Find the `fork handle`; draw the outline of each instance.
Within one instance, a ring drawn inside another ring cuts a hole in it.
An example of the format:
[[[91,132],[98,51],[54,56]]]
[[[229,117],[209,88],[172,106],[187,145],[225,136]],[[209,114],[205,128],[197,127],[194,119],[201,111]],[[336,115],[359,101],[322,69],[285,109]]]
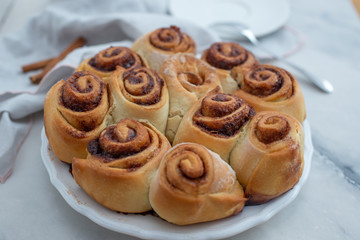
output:
[[[333,92],[334,89],[331,83],[328,81],[324,79],[321,79],[317,76],[301,67],[287,60],[279,58],[276,58],[276,59],[281,61],[299,72],[312,81],[315,86],[316,86],[323,91],[327,93],[329,93]]]

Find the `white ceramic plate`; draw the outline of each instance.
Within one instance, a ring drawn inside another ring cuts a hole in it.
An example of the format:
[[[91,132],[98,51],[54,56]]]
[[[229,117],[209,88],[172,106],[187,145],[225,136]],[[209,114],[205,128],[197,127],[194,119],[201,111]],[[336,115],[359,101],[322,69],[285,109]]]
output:
[[[253,31],[256,36],[263,36],[276,30],[283,26],[288,20],[290,13],[290,7],[287,0],[220,0],[171,0],[169,3],[169,10],[171,14],[177,17],[185,19],[204,27],[208,27],[214,23],[219,22],[240,22],[249,26]]]
[[[233,236],[268,220],[295,199],[304,183],[308,177],[310,170],[311,161],[313,150],[309,123],[306,119],[304,123],[305,141],[305,146],[304,153],[305,163],[302,176],[298,184],[292,189],[283,195],[265,204],[254,206],[245,206],[242,212],[237,215],[223,219],[210,222],[197,224],[186,226],[179,226],[171,224],[157,217],[150,214],[124,214],[115,212],[107,209],[99,204],[91,198],[77,185],[69,171],[69,165],[58,160],[54,154],[48,142],[44,128],[41,136],[42,140],[41,153],[43,162],[49,174],[51,182],[71,207],[96,223],[111,230],[145,239],[162,239],[166,240],[171,239],[218,239]]]

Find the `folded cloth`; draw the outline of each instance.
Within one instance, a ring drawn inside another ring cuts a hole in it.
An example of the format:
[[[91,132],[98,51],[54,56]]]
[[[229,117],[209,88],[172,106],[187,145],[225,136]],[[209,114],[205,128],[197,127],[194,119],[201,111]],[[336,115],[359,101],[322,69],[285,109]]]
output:
[[[197,44],[200,52],[212,43],[219,40],[217,36],[205,29],[191,23],[165,15],[167,10],[166,0],[130,0],[114,1],[110,0],[98,1],[71,1],[57,3],[49,6],[39,15],[31,19],[22,30],[16,33],[0,38],[0,82],[1,86],[0,91],[0,139],[1,143],[0,152],[0,182],[4,183],[13,170],[16,153],[30,128],[31,124],[29,117],[32,113],[42,110],[44,98],[47,92],[55,82],[70,75],[74,69],[71,65],[76,66],[84,59],[111,45],[130,46],[132,41],[141,35],[160,27],[166,27],[170,25],[176,25],[193,37]],[[61,52],[67,45],[79,36],[84,36],[89,46],[76,50],[61,62],[50,72],[43,79],[39,86],[31,84],[29,77],[32,73],[22,74],[20,67],[25,64],[55,56]],[[127,40],[129,42],[113,42]]]

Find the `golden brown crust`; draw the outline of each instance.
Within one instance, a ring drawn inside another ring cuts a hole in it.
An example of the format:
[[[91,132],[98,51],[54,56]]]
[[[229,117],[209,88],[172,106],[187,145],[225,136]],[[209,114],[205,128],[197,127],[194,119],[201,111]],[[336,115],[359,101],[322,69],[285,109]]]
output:
[[[164,133],[166,126],[169,107],[169,100],[168,91],[165,83],[161,76],[151,69],[143,67],[139,67],[130,70],[126,70],[119,68],[115,71],[110,81],[110,86],[112,93],[114,104],[114,110],[112,113],[115,123],[124,118],[145,119],[154,125],[160,132]]]
[[[152,180],[150,188],[150,201],[152,206],[159,216],[168,221],[180,225],[184,225],[214,220],[233,215],[241,211],[244,205],[245,200],[242,188],[237,181],[233,171],[217,154],[213,153],[201,145],[192,143],[188,143],[175,146],[166,154],[161,162],[157,173]]]
[[[259,112],[252,120],[246,132],[243,136],[237,143],[230,157],[230,165],[235,170],[238,180],[245,189],[245,194],[249,199],[249,204],[259,204],[270,200],[284,193],[292,188],[299,180],[301,176],[304,162],[303,155],[304,139],[302,127],[300,123],[294,118],[286,114],[277,112]]]
[[[218,42],[211,45],[209,49],[205,50],[203,54],[203,59],[210,64],[210,65],[220,69],[229,70],[237,66],[251,66],[256,62],[255,58],[252,53],[247,50],[238,44],[234,42]]]
[[[253,108],[236,96],[228,94],[220,93],[216,91],[212,91],[194,104],[186,114],[180,124],[173,143],[175,145],[182,142],[193,142],[201,144],[220,155],[225,161],[228,161],[229,155],[236,141],[248,124],[250,119],[256,114]]]
[[[133,213],[149,211],[151,208],[149,201],[149,187],[150,181],[159,164],[161,159],[171,146],[165,136],[164,136],[150,124],[129,119],[123,119],[118,124],[109,126],[101,132],[100,136],[89,143],[88,148],[88,155],[87,159],[74,158],[72,166],[72,170],[75,181],[82,187],[84,191],[101,204],[106,207],[116,211]]]
[[[303,170],[304,141],[301,123],[306,116],[303,96],[295,77],[283,69],[268,65],[260,65],[251,53],[235,43],[215,43],[203,53],[202,60],[195,58],[195,42],[176,27],[158,29],[139,38],[130,49],[123,47],[111,47],[100,52],[95,56],[81,63],[78,69],[91,70],[77,72],[65,81],[60,81],[49,91],[44,104],[44,123],[47,136],[55,154],[62,161],[72,163],[74,179],[87,194],[104,206],[115,211],[133,213],[146,212],[153,208],[159,216],[172,223],[183,225],[220,219],[237,213],[242,210],[247,196],[249,204],[258,204],[266,202],[288,191],[299,181]],[[171,146],[168,139],[175,145],[169,152]],[[149,63],[153,69],[144,67]],[[239,87],[234,95],[229,94]],[[260,112],[254,117],[255,110]],[[226,163],[230,161],[231,167]]]
[[[160,28],[154,31],[144,35],[134,42],[132,49],[136,52],[141,55],[151,69],[153,69],[158,72],[162,63],[168,58],[177,53],[187,53],[196,54],[196,45],[194,41],[190,36],[183,32],[178,27],[174,26],[170,26],[169,28]]]
[[[165,61],[161,67],[161,73],[165,80],[168,88],[170,100],[169,112],[167,124],[166,135],[171,142],[172,142],[178,127],[182,118],[191,106],[199,99],[207,93],[217,87],[221,88],[221,86],[215,69],[211,67],[191,54],[178,53]]]
[[[110,77],[117,67],[120,67],[124,69],[129,70],[139,67],[146,66],[144,62],[140,56],[136,53],[130,49],[126,47],[110,47],[103,50],[98,53],[94,56],[85,60],[78,66],[77,71],[88,71],[96,73],[99,77],[100,76],[107,84]]]
[[[269,64],[263,65],[255,65],[251,67],[235,67],[232,71],[233,78],[239,82],[240,89],[234,92],[234,95],[238,96],[246,101],[255,108],[256,112],[265,111],[277,111],[286,113],[294,117],[302,123],[306,116],[304,99],[299,85],[294,76],[286,70]]]
[[[241,46],[237,43],[231,42],[218,42],[213,44],[207,49],[203,53],[201,59],[216,68],[223,88],[225,93],[233,93],[237,88],[237,82],[232,77],[230,73],[231,69],[237,66],[249,67],[255,64],[259,64],[252,53]]]
[[[63,162],[71,163],[73,157],[86,157],[86,147],[89,141],[101,131],[106,126],[108,119],[107,114],[110,109],[110,105],[108,97],[108,91],[105,83],[99,77],[92,73],[88,72],[76,72],[70,78],[65,81],[61,80],[50,89],[45,99],[44,106],[44,123],[47,136],[50,144],[56,156]]]

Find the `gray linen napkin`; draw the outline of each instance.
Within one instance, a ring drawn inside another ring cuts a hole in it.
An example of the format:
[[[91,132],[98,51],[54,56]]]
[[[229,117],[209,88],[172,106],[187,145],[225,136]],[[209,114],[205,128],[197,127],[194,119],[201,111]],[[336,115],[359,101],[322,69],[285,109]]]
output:
[[[115,44],[131,45],[131,42],[113,43],[108,42],[128,40],[132,41],[141,35],[160,27],[166,27],[170,25],[176,25],[193,37],[197,44],[200,52],[212,43],[219,40],[216,36],[207,30],[197,26],[196,24],[173,18],[166,15],[167,7],[167,0],[125,0],[119,1],[105,0],[103,1],[73,1],[56,3],[48,7],[40,14],[31,19],[21,31],[4,37],[0,39],[0,133],[0,182],[4,183],[13,170],[16,153],[31,127],[31,121],[29,117],[32,113],[42,110],[44,97],[49,88],[57,81],[73,72],[73,67],[63,67],[69,64],[78,65],[83,58],[91,56],[100,50]],[[20,67],[25,64],[55,56],[61,52],[67,45],[79,36],[86,38],[89,45],[109,43],[104,45],[83,48],[75,51],[55,67],[43,80],[39,86],[31,84],[28,77],[33,73],[22,74]]]

